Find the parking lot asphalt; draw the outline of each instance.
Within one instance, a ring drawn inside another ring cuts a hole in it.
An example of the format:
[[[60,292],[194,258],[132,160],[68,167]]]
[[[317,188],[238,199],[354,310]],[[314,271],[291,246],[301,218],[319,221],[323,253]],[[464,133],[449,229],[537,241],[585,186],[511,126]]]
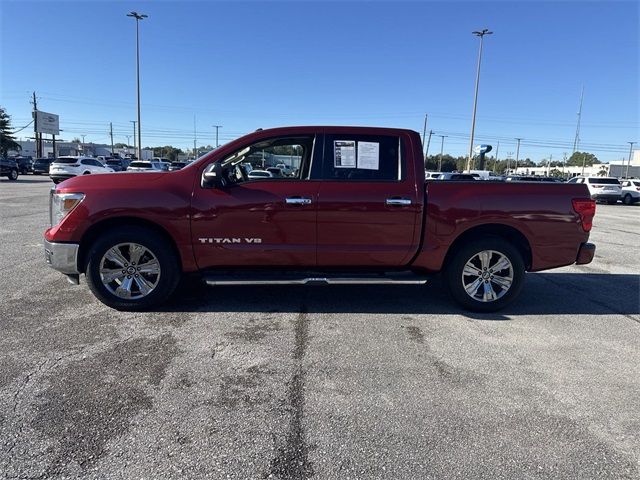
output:
[[[528,274],[522,297],[512,306],[496,314],[467,314],[452,303],[437,279],[424,287],[185,287],[161,312],[121,313],[105,307],[92,296],[83,280],[75,287],[43,263],[42,234],[48,223],[48,191],[52,183],[47,177],[21,176],[17,182],[1,181],[0,370],[0,474],[7,478],[129,478],[434,479],[438,478],[543,479],[605,479],[640,478],[640,206],[598,205],[591,239],[598,246],[593,264]]]

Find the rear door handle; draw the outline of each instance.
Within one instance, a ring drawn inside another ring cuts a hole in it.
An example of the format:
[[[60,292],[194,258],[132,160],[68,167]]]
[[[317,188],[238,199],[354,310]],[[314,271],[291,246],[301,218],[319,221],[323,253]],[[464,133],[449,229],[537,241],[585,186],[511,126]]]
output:
[[[285,199],[286,204],[289,205],[307,205],[312,203],[312,201],[310,198],[296,197],[290,197]]]
[[[410,199],[402,198],[387,198],[386,201],[386,205],[393,206],[406,206],[411,205],[412,201]]]

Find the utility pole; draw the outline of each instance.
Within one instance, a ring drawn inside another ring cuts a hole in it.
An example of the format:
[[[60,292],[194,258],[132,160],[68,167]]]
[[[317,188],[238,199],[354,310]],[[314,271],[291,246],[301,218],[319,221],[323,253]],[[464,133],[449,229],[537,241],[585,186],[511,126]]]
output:
[[[565,166],[566,162],[567,154],[565,151],[563,154],[562,172],[563,179],[564,177],[565,179]]]
[[[219,128],[222,128],[222,125],[213,125],[213,126],[216,130],[215,145],[217,149],[219,147],[218,134]]]
[[[516,171],[517,171],[519,159],[519,155],[520,143],[522,139],[523,138],[516,138],[517,142],[516,157]]]
[[[197,158],[196,149],[196,144],[197,140],[196,135],[196,116],[194,113],[194,148],[193,146],[194,154],[194,159]]]
[[[33,107],[34,129],[34,138],[36,146],[36,157],[38,158],[42,157],[42,151],[41,138],[38,133],[37,114],[37,103],[36,94],[34,90],[32,100]]]
[[[550,154],[547,164],[547,176],[550,176],[550,165],[552,158],[552,154]]]
[[[110,122],[110,130],[111,146],[111,154],[113,157],[114,152],[113,135],[112,122]]]
[[[579,110],[577,114],[577,126],[576,131],[573,148],[573,153],[575,153],[578,147],[579,143],[579,135],[580,131],[581,115],[583,102],[584,90],[584,86],[583,84],[580,100]]]
[[[425,160],[425,165],[426,165],[429,149],[431,138],[434,132],[432,131],[434,130],[430,130],[429,133],[429,134],[426,147]]]
[[[495,173],[496,171],[498,158],[499,148],[499,141],[497,141],[496,154],[495,152],[494,163],[493,172]]]
[[[448,136],[446,135],[437,135],[441,137],[441,148],[439,160],[439,165],[438,170],[440,173],[442,165],[443,148],[444,142],[444,138]]]
[[[626,142],[630,144],[630,146],[629,157],[626,169],[625,178],[629,179],[629,171],[630,163],[632,158],[632,154],[633,146],[636,142]]]
[[[470,165],[472,160],[473,152],[473,146],[475,126],[477,105],[478,90],[480,75],[481,60],[482,56],[483,39],[484,35],[488,35],[493,34],[486,28],[481,31],[477,31],[471,32],[476,36],[480,37],[480,42],[477,66],[474,99],[472,118],[471,135],[470,134],[469,154],[467,164],[467,170],[470,170]]]
[[[425,114],[424,125],[423,132],[422,141],[423,149],[425,145],[426,133],[427,124],[428,114]]]
[[[133,129],[134,147],[134,151],[138,152],[137,151],[136,144],[136,121],[131,121],[129,122],[133,124]],[[138,160],[141,160],[140,156],[139,158],[138,156]]]

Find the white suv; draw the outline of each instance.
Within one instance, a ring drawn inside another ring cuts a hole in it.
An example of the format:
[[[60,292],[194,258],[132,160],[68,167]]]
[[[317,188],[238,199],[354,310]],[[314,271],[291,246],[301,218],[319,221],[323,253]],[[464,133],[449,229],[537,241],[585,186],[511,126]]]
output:
[[[103,173],[114,173],[113,169],[105,166],[97,159],[89,157],[64,156],[56,159],[50,166],[50,176],[55,184],[57,184],[66,179],[80,175]]]
[[[630,205],[634,203],[640,202],[640,179],[629,179],[622,181],[622,189],[621,198],[622,202],[626,205]]]
[[[597,201],[605,201],[609,204],[616,204],[621,197],[622,192],[620,183],[618,179],[614,177],[605,177],[591,176],[587,177],[579,176],[571,179],[566,183],[571,183],[586,184],[589,190],[591,198]]]

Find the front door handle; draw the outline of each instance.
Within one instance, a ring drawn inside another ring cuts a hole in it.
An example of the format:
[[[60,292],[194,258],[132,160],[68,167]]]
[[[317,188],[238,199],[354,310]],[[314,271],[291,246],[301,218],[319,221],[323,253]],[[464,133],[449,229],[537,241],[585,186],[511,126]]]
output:
[[[290,197],[285,199],[286,204],[289,205],[308,205],[312,203],[312,201],[310,198],[296,197]]]
[[[411,205],[412,201],[410,199],[402,198],[387,198],[386,201],[386,205],[391,206],[406,206]]]

